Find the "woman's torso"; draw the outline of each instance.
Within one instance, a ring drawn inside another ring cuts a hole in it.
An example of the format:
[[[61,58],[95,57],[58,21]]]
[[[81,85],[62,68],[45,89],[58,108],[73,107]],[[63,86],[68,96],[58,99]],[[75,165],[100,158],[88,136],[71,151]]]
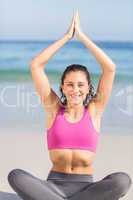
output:
[[[87,174],[93,174],[93,169],[92,165],[95,155],[95,153],[87,150],[83,150],[79,149],[80,150],[74,149],[51,149],[53,150],[49,150],[50,159],[51,159],[53,165],[51,170],[56,171],[67,173]],[[87,109],[91,117],[93,125],[95,129],[98,133],[99,135],[100,129],[100,122],[101,120],[100,115],[95,115],[95,111],[94,104],[92,103],[90,103]],[[55,112],[54,110],[52,115],[47,115],[46,120],[46,128],[48,129],[52,127],[54,120],[58,111],[57,109]],[[73,123],[76,122],[77,122],[81,119],[83,114],[79,116],[77,117],[79,118],[74,119],[70,116],[67,115],[67,113],[64,113],[64,117],[69,121]]]

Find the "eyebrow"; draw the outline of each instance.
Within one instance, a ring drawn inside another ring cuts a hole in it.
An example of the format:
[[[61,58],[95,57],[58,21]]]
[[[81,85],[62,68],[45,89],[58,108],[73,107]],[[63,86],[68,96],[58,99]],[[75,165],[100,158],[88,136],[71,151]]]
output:
[[[67,83],[73,83],[75,82],[69,81],[64,82]],[[85,83],[80,81],[79,81],[78,83]]]

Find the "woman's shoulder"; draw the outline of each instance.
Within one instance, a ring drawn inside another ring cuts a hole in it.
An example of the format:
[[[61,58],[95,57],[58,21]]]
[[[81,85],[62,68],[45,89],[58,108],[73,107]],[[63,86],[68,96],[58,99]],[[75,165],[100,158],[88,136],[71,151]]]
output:
[[[97,109],[95,103],[96,102],[92,100],[89,104],[87,108],[89,115],[90,116],[94,127],[97,131],[98,132],[100,132],[101,120],[101,116],[102,118],[101,114]]]
[[[56,118],[59,113],[60,112],[61,112],[64,107],[64,106],[61,102],[57,105],[55,105],[57,106],[53,108],[53,110],[48,113],[47,111],[46,116],[46,126],[48,130],[51,126],[52,128],[53,122],[54,122]]]
[[[64,109],[65,109],[65,105],[63,105],[63,104],[60,100],[58,104],[53,110],[53,114],[54,116],[58,114],[56,113],[58,113]]]
[[[101,115],[101,113],[97,106],[95,97],[94,99],[92,99],[89,103],[87,107],[88,112],[92,115],[90,116],[96,117],[100,117]]]

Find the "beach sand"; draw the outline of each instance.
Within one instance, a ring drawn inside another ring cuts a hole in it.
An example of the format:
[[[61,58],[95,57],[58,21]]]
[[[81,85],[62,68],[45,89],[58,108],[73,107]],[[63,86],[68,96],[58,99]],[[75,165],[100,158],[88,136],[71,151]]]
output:
[[[47,178],[48,173],[52,166],[52,164],[49,157],[47,148],[46,135],[40,134],[29,134],[31,133],[26,134],[6,133],[0,133],[0,156],[1,160],[0,165],[0,200],[20,200],[12,189],[9,185],[7,179],[7,175],[12,169],[17,168],[23,169],[40,178],[44,180]],[[100,135],[101,139],[98,147],[97,152],[96,158],[93,165],[94,167],[94,181],[97,181],[101,179],[105,176],[111,173],[121,171],[127,172],[133,179],[133,161],[132,157],[133,149],[133,135],[104,134],[106,133]],[[125,200],[133,200],[133,188],[132,186],[126,196],[121,199]]]

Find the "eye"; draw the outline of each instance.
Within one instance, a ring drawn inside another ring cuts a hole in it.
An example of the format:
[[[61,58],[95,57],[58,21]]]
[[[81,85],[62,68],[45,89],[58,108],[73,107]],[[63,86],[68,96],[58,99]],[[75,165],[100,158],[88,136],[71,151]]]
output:
[[[66,85],[69,86],[73,87],[73,84],[69,83],[69,84]],[[83,84],[79,84],[78,87],[83,87],[84,85]]]
[[[70,84],[68,84],[66,85],[72,87],[74,85]]]

